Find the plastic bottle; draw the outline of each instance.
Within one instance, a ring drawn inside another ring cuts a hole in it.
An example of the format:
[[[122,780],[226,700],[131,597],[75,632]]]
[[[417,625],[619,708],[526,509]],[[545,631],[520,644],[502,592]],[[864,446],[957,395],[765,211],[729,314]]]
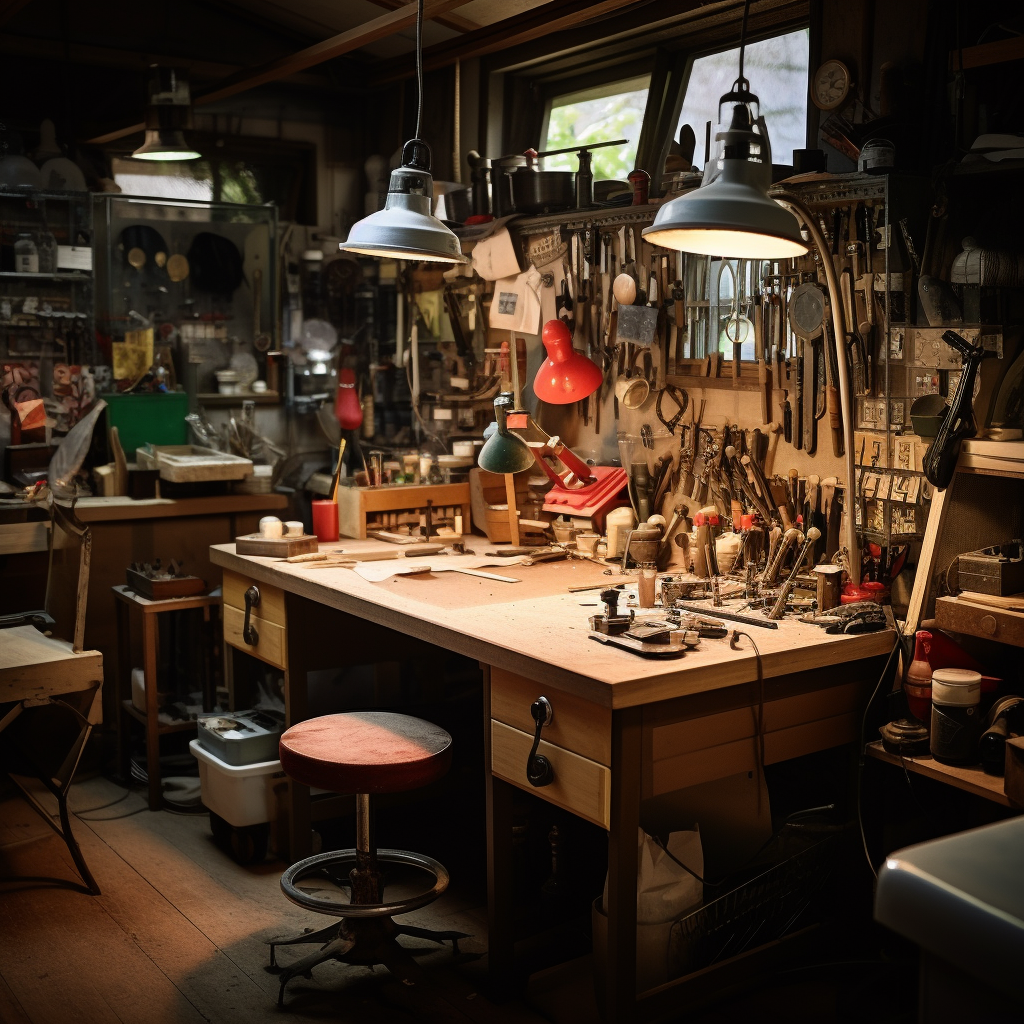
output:
[[[914,717],[927,724],[930,722],[931,702],[932,668],[929,658],[931,652],[932,634],[924,629],[916,633],[914,658],[908,668],[904,687],[910,712]]]

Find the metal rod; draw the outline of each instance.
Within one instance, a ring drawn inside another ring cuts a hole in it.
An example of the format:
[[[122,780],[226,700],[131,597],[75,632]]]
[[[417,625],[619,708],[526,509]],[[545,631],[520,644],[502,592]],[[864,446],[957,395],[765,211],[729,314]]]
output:
[[[778,628],[777,622],[766,619],[712,607],[710,608],[677,600],[673,607],[679,609],[709,616],[713,618],[719,618],[765,628],[774,629]]]
[[[370,794],[361,793],[355,795],[356,811],[356,846],[358,853],[369,856],[372,852],[372,835],[370,801]]]

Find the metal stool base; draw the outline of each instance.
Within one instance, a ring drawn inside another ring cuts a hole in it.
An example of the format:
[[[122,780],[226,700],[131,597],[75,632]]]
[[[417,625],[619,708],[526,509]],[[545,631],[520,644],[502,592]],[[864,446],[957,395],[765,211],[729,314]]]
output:
[[[317,872],[333,876],[342,865],[356,865],[358,850],[349,849],[315,855],[293,864],[282,876],[281,887],[288,899],[307,910],[342,918],[337,922],[318,930],[308,929],[299,935],[268,940],[271,948],[270,969],[281,969],[279,1006],[283,1006],[285,986],[295,976],[311,977],[313,967],[330,960],[366,966],[381,964],[404,983],[414,984],[420,968],[396,939],[400,934],[440,942],[452,940],[454,954],[458,953],[458,940],[470,936],[459,931],[440,931],[396,924],[391,918],[425,907],[444,892],[449,882],[448,872],[437,860],[408,851],[385,849],[375,851],[376,863],[398,863],[420,868],[433,874],[436,882],[431,889],[404,900],[367,904],[341,904],[311,896],[298,888],[298,883]],[[321,949],[282,969],[276,962],[276,946],[321,943]]]

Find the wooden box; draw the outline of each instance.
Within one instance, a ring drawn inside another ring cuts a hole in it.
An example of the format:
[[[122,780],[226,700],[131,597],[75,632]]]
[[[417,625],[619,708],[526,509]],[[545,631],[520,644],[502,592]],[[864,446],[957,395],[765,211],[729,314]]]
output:
[[[367,538],[367,523],[413,513],[417,515],[430,502],[436,516],[440,517],[443,509],[456,509],[463,519],[463,534],[471,531],[471,505],[469,483],[432,485],[395,485],[376,487],[339,487],[337,497],[339,512],[339,532],[341,536],[362,539]]]

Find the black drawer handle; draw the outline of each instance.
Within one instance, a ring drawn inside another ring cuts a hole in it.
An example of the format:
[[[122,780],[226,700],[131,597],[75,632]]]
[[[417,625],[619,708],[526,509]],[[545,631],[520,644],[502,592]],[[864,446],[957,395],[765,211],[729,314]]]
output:
[[[260,593],[256,585],[251,585],[245,592],[244,596],[245,602],[245,611],[242,635],[245,643],[251,646],[257,646],[259,642],[259,634],[250,621],[251,609],[260,606]]]
[[[543,727],[551,722],[553,715],[553,709],[551,704],[545,696],[540,696],[531,706],[531,714],[535,722],[535,732],[533,744],[528,759],[526,773],[528,781],[535,787],[543,787],[554,781],[554,769],[548,758],[537,753]]]

